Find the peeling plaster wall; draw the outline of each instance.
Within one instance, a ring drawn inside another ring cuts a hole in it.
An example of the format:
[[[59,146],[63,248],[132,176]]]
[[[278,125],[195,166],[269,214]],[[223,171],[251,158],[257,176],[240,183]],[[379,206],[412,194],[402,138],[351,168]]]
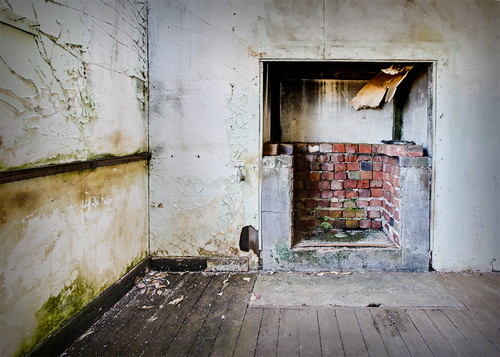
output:
[[[39,24],[33,34],[0,22],[0,171],[11,170],[106,157],[127,155],[148,150],[147,6],[145,0],[60,1],[26,0],[0,0],[0,11],[5,9]],[[148,166],[145,161],[7,183],[0,186],[0,348],[2,356],[24,355],[117,280],[148,254]]]
[[[483,270],[500,269],[500,199],[499,184],[500,168],[499,74],[499,2],[491,1],[312,1],[296,0],[166,1],[150,0],[149,20],[151,94],[150,135],[153,162],[151,180],[151,198],[155,206],[151,211],[152,250],[158,254],[178,255],[235,254],[240,227],[249,223],[259,228],[259,172],[251,170],[251,165],[259,165],[261,132],[268,133],[268,128],[260,128],[260,82],[259,59],[292,59],[368,61],[391,60],[434,61],[434,94],[432,112],[434,123],[433,172],[432,247],[434,268],[441,270]],[[237,160],[246,161],[244,172],[248,179],[240,184],[235,183],[236,170],[232,167]]]
[[[0,332],[0,344],[3,356],[26,353],[39,342],[113,283],[147,255],[147,164],[139,162],[8,183],[0,186],[0,277]]]
[[[37,36],[22,31],[16,28],[0,23],[0,116],[0,170],[67,162],[111,155],[123,155],[147,150],[147,49],[147,34],[146,30],[147,10],[145,1],[129,0],[84,1],[2,0],[2,6],[40,24]]]

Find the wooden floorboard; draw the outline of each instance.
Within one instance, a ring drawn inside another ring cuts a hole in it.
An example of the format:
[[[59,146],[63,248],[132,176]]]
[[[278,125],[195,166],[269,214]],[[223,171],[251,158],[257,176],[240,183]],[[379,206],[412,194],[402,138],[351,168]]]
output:
[[[344,351],[346,357],[355,356],[368,356],[368,352],[356,317],[354,309],[337,309],[336,314],[339,326],[340,334]]]
[[[285,357],[290,356],[299,356],[298,331],[298,309],[281,309],[281,315],[279,327],[278,332],[278,339],[277,356],[281,356]]]
[[[320,340],[322,351],[322,356],[328,356],[337,357],[344,356],[344,352],[337,320],[336,313],[335,309],[322,309],[318,311],[318,318],[320,333]]]
[[[411,356],[395,324],[395,320],[391,316],[392,311],[387,309],[371,309],[371,313],[375,322],[378,332],[379,332],[389,356],[399,356],[404,357]]]
[[[248,308],[245,315],[233,355],[236,357],[253,357],[255,353],[258,339],[263,312],[263,308]]]
[[[370,311],[372,309],[359,309],[355,311],[356,315],[363,337],[365,343],[371,357],[384,357],[389,355],[376,325],[373,317]]]
[[[277,351],[278,331],[280,320],[280,308],[264,308],[263,312],[259,334],[257,344],[255,355],[257,357],[261,357],[276,356]]]
[[[302,357],[307,356],[316,357],[322,355],[319,330],[318,319],[318,314],[317,309],[302,309],[298,311],[298,327],[299,355]]]
[[[162,273],[161,277],[140,288],[136,287],[102,317],[92,328],[65,351],[64,356],[278,356],[500,356],[500,275],[491,273],[458,273],[436,274],[437,279],[467,307],[452,309],[395,308],[303,307],[248,307],[249,300],[257,274],[253,273],[190,273],[182,274]],[[181,296],[183,300],[177,304],[168,304]]]

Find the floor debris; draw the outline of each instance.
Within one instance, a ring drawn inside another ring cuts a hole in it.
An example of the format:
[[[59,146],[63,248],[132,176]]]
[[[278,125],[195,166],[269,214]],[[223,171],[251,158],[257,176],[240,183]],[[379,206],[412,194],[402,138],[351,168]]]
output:
[[[180,302],[184,300],[184,296],[182,296],[178,298],[173,300],[168,303],[169,305],[173,305],[175,306],[179,304]]]

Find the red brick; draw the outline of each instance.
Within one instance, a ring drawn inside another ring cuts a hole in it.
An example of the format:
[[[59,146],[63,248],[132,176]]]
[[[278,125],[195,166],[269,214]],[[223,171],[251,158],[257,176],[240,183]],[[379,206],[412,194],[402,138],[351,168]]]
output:
[[[348,177],[347,176],[346,172],[336,172],[334,175],[334,179],[337,180],[344,180]]]
[[[333,180],[334,176],[333,172],[323,172],[322,175],[322,180],[329,180],[329,181]]]
[[[323,163],[321,166],[321,170],[324,171],[333,171],[334,167],[335,166],[331,163]]]
[[[374,162],[373,161],[372,166],[373,171],[377,171],[378,172],[383,171],[383,163],[379,162]]]
[[[343,218],[354,218],[355,216],[355,211],[348,210],[344,210],[343,212],[342,210],[342,214]]]
[[[330,207],[335,208],[342,208],[343,204],[342,202],[330,202]]]
[[[352,209],[356,207],[356,205],[354,201],[346,200],[348,201],[344,201],[344,203],[343,207],[345,208]]]
[[[331,189],[335,191],[336,190],[342,190],[343,188],[343,182],[341,181],[332,181],[330,187]]]
[[[312,154],[308,154],[304,156],[304,160],[308,162],[313,162],[317,160],[317,155]]]
[[[393,176],[391,178],[391,184],[396,187],[399,187],[399,177]]]
[[[357,198],[358,196],[358,192],[356,191],[350,190],[346,190],[346,198],[348,199]]]
[[[330,162],[330,155],[318,155],[317,161],[322,162]]]
[[[383,182],[382,186],[384,190],[389,191],[390,191],[391,187],[391,186],[388,182],[384,181],[380,181]],[[375,180],[374,180],[371,182],[379,182]],[[371,186],[375,188],[378,186]]]
[[[313,189],[308,191],[308,197],[311,198],[320,198],[320,192],[322,191],[315,189]]]
[[[342,213],[342,211],[340,210],[331,210],[330,213],[330,217],[333,218],[340,218]]]
[[[373,172],[373,179],[376,180],[383,180],[384,176],[384,173],[382,172]]]
[[[383,224],[379,221],[372,221],[372,229],[377,230],[381,229],[382,225]]]
[[[383,155],[376,155],[372,157],[372,161],[374,162],[378,162],[383,163],[386,157]]]
[[[344,163],[336,163],[335,166],[335,171],[345,171],[346,169],[346,164]]]
[[[345,148],[344,144],[333,144],[332,147],[332,151],[335,152],[339,153],[343,153],[345,152]]]
[[[399,214],[399,210],[395,209],[397,210],[394,210],[393,217],[396,221],[399,221],[400,219]]]
[[[346,226],[346,221],[344,220],[334,220],[333,223],[333,228],[338,229],[344,229]]]
[[[307,180],[308,178],[308,173],[304,171],[300,171],[302,172],[296,172],[295,175],[295,179],[298,180]]]
[[[303,162],[304,160],[304,155],[302,154],[298,154],[298,153],[294,155],[294,160],[296,163],[299,162]]]
[[[371,228],[371,222],[372,224],[371,220],[360,220],[359,223],[359,228],[362,229],[367,229]]]
[[[394,197],[393,202],[394,206],[397,210],[398,209],[400,208],[399,203],[399,199],[395,199]]]
[[[384,211],[382,214],[383,218],[387,221],[391,220],[390,219],[390,217],[388,213],[388,212]]]
[[[356,205],[358,208],[367,207],[369,206],[369,201],[365,201],[359,200],[356,203]]]
[[[399,240],[399,236],[394,232],[393,235],[393,239],[397,246],[398,245],[399,247],[400,243]]]
[[[318,182],[318,188],[322,190],[326,189],[330,189],[331,183],[330,181],[322,181]]]
[[[361,171],[360,174],[360,178],[363,180],[371,180],[373,177],[372,171]]]
[[[362,198],[367,198],[371,197],[370,194],[371,194],[369,190],[360,190],[358,191],[359,193],[359,197]]]
[[[400,192],[399,188],[396,188],[394,191],[394,198],[399,200],[400,198]]]
[[[359,153],[371,153],[372,148],[370,144],[359,144],[359,149],[358,147]]]
[[[371,196],[374,197],[382,197],[383,195],[383,190],[381,189],[371,189]]]
[[[316,181],[305,181],[305,187],[310,190],[313,189],[317,189],[318,187],[318,182]]]
[[[318,162],[313,162],[309,163],[309,169],[312,171],[320,171],[321,166],[322,164]]]
[[[399,166],[391,166],[391,174],[395,176],[399,176]]]
[[[395,157],[388,157],[387,162],[392,165],[394,166],[394,165],[398,166],[399,164],[399,158]]]
[[[298,171],[307,171],[309,166],[308,163],[300,162],[296,162],[295,165],[295,170]]]
[[[321,143],[320,146],[320,152],[332,152],[332,144],[326,143]]]
[[[320,220],[312,220],[312,219],[308,221],[308,226],[311,228],[319,227],[321,225],[322,221]]]
[[[382,205],[382,200],[377,199],[373,199],[371,200],[370,201],[370,207],[381,207]]]
[[[294,189],[296,190],[303,189],[304,187],[304,181],[300,180],[295,180],[294,183]]]
[[[358,145],[356,144],[346,144],[345,147],[345,152],[348,153],[357,153],[358,151]]]
[[[351,162],[347,163],[347,170],[354,171],[358,170],[360,169],[360,165],[359,162]]]
[[[374,218],[380,218],[381,216],[380,211],[376,210],[371,210],[369,211],[368,212],[368,217],[373,219]]]
[[[310,208],[317,207],[317,201],[312,199],[307,199],[304,201],[304,205],[306,208]]]
[[[320,207],[328,207],[330,206],[330,202],[327,200],[318,200],[317,202],[317,206]]]
[[[359,210],[357,211],[356,212],[356,218],[366,218],[367,216],[367,211],[365,210]]]
[[[358,155],[357,161],[361,162],[364,161],[370,161],[372,157],[369,155]]]
[[[357,155],[348,154],[350,155],[345,155],[344,157],[344,161],[347,162],[356,162],[357,160]]]
[[[307,190],[299,190],[295,193],[297,193],[297,197],[301,198],[305,198],[309,195],[308,194]]]
[[[357,228],[358,226],[358,221],[354,220],[346,220],[346,228],[353,229]]]
[[[319,172],[310,172],[309,175],[309,180],[314,181],[319,181],[321,177],[321,173]]]
[[[391,169],[391,165],[386,163],[385,163],[383,167],[383,172],[387,172],[390,173]]]
[[[298,152],[303,153],[307,151],[307,143],[294,143],[294,148],[295,152]]]
[[[342,154],[331,154],[330,157],[332,162],[343,162],[344,160],[344,155]]]
[[[370,187],[373,188],[382,188],[383,186],[383,181],[379,180],[371,180],[370,183]]]
[[[333,191],[327,190],[323,190],[325,191],[321,191],[321,198],[333,198],[334,196]]]
[[[383,180],[386,181],[390,181],[390,174],[387,172],[383,172]]]
[[[370,184],[370,181],[368,180],[358,180],[357,183],[357,188],[360,189],[368,189]]]
[[[345,199],[345,191],[343,190],[336,190],[338,191],[334,191],[334,197],[338,199]]]
[[[329,216],[329,210],[318,210],[317,212],[317,216],[320,217],[325,217]]]
[[[301,209],[297,210],[296,216],[300,218],[300,217],[304,217],[308,216],[308,213],[309,211],[305,209]]]
[[[355,180],[348,180],[344,181],[344,188],[348,188],[352,189],[357,187],[357,181]]]

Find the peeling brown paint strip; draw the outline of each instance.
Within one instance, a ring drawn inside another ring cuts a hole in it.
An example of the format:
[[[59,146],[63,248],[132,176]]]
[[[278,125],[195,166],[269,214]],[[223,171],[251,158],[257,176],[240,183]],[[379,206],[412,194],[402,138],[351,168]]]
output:
[[[148,256],[126,274],[85,307],[65,324],[56,332],[47,338],[28,354],[28,356],[58,356],[62,354],[66,348],[70,346],[73,342],[87,330],[106,312],[113,306],[134,287],[136,279],[142,277],[151,269],[151,258]]]
[[[365,85],[349,103],[352,106],[357,110],[367,108],[378,108],[385,96],[385,102],[389,102],[393,97],[398,86],[403,80],[414,66],[415,65],[410,65],[399,68],[396,66],[391,66],[390,68],[383,70]]]
[[[110,166],[138,161],[149,161],[151,157],[151,153],[140,153],[142,154],[137,154],[120,157],[116,157],[92,160],[54,165],[25,169],[0,172],[0,184],[53,175],[77,171],[93,169],[100,167]]]

